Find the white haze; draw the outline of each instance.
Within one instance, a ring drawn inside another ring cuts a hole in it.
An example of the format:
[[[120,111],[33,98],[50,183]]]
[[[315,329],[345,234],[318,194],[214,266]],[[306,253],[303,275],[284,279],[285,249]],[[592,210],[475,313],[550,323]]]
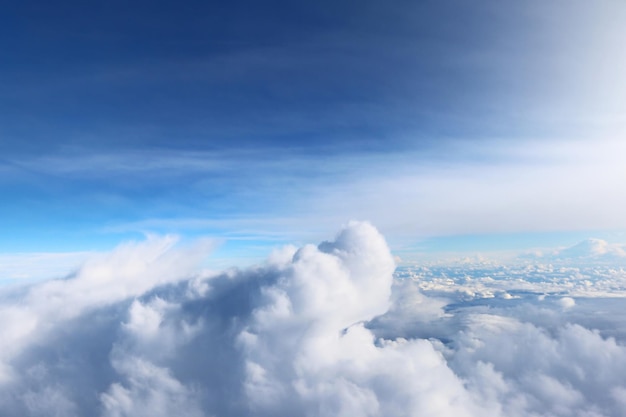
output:
[[[180,249],[171,236],[123,245],[108,255],[92,259],[70,278],[1,289],[0,299],[0,416],[225,416],[482,416],[624,416],[626,408],[626,329],[623,298],[626,288],[626,272],[620,266],[554,264],[541,260],[526,260],[514,266],[490,264],[418,265],[397,270],[384,238],[370,224],[351,222],[331,242],[278,250],[260,267],[214,273],[198,271],[211,246],[208,242]]]

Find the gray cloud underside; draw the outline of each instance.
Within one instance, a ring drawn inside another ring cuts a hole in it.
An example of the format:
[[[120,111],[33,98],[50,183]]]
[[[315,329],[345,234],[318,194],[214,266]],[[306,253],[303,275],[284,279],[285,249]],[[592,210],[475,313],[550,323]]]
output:
[[[394,263],[383,237],[368,223],[351,223],[331,242],[276,251],[263,266],[217,274],[197,272],[197,265],[208,250],[205,244],[179,249],[172,238],[152,238],[143,243],[123,245],[110,254],[88,261],[74,277],[3,290],[0,294],[0,341],[0,415],[43,416],[416,416],[621,416],[626,406],[626,332],[622,299],[577,298],[566,290],[579,281],[597,279],[608,270],[545,270],[525,271],[493,266],[454,268],[409,268],[394,274]],[[623,273],[615,268],[607,280],[623,286]]]

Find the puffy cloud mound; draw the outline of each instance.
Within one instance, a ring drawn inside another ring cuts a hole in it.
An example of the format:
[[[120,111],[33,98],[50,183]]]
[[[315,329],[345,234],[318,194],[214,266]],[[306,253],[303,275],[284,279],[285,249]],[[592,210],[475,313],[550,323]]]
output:
[[[199,273],[197,268],[209,249],[206,243],[179,249],[172,238],[152,238],[143,243],[123,245],[109,255],[92,260],[71,278],[5,289],[0,294],[0,341],[0,415],[55,416],[318,416],[623,416],[626,387],[626,348],[615,339],[582,325],[553,319],[561,313],[574,319],[582,304],[564,296],[561,303],[538,303],[514,309],[453,305],[450,300],[426,296],[414,280],[394,277],[395,264],[384,239],[371,224],[352,222],[333,241],[276,251],[263,266],[215,274]]]

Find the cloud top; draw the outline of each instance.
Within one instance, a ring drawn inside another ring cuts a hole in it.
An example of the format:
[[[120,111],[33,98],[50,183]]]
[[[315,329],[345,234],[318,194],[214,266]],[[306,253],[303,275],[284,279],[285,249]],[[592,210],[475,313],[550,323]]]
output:
[[[394,275],[395,263],[383,236],[369,223],[350,222],[330,242],[276,251],[263,266],[214,274],[194,273],[208,249],[204,244],[179,248],[172,237],[149,238],[146,242],[122,245],[110,254],[90,261],[71,278],[4,289],[0,301],[3,349],[0,354],[0,414],[31,416],[51,415],[120,417],[125,416],[359,416],[619,416],[626,390],[626,331],[608,336],[580,318],[587,303],[566,294],[550,298],[493,297],[493,306],[480,305],[479,286],[496,285],[498,280],[473,278],[454,279],[466,293],[474,288],[474,302],[455,302],[464,298],[459,292],[433,294],[425,277]],[[596,320],[595,326],[609,328]]]

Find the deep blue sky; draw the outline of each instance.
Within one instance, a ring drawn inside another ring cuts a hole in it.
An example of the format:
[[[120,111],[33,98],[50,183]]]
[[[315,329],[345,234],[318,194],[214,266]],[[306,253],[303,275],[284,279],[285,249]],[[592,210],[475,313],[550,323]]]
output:
[[[202,1],[4,2],[0,16],[0,172],[2,251],[71,251],[103,248],[140,231],[246,239],[258,245],[321,234],[354,217],[374,221],[392,240],[407,241],[427,236],[614,229],[612,213],[578,211],[589,217],[610,218],[604,222],[549,222],[561,218],[559,204],[529,207],[530,217],[506,213],[513,195],[532,196],[531,184],[544,184],[531,174],[539,164],[555,182],[536,197],[554,196],[560,167],[540,165],[561,158],[562,141],[612,140],[623,125],[623,83],[620,78],[625,61],[619,57],[625,8],[620,1],[528,2],[454,1],[250,1],[208,2]],[[506,178],[519,178],[521,191],[505,197],[493,183]],[[577,165],[585,147],[566,158],[567,166]],[[479,217],[480,201],[487,205],[484,220]],[[462,196],[476,187],[475,197]],[[571,206],[569,192],[562,207]],[[472,177],[469,187],[460,180]]]
[[[421,133],[409,145],[450,136],[477,137],[509,132],[511,120],[501,124],[494,123],[489,113],[515,111],[515,99],[524,83],[519,73],[502,73],[502,64],[488,55],[505,52],[510,60],[525,53],[534,22],[511,3],[495,2],[377,2],[369,1],[317,2],[110,2],[17,2],[2,13],[2,131],[4,152],[48,152],[71,146],[96,150],[123,147],[154,147],[200,149],[240,146],[270,146],[323,149],[328,145],[350,151],[356,145],[378,150],[390,141],[397,145],[402,142],[397,134],[407,130]]]

